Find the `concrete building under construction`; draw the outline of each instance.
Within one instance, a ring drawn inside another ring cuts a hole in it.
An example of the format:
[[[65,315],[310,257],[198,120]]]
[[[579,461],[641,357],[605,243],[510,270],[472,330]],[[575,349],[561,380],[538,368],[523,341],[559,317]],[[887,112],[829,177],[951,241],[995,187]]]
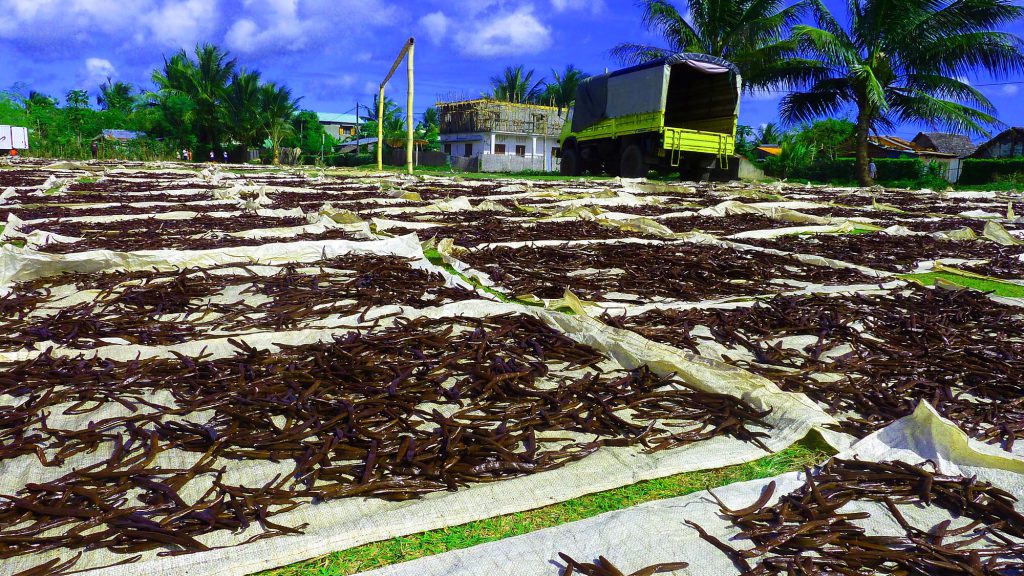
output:
[[[437,103],[440,122],[440,141],[444,151],[450,158],[453,166],[470,171],[499,172],[514,172],[523,170],[558,171],[559,137],[564,121],[557,108],[530,104],[519,104],[487,99]]]

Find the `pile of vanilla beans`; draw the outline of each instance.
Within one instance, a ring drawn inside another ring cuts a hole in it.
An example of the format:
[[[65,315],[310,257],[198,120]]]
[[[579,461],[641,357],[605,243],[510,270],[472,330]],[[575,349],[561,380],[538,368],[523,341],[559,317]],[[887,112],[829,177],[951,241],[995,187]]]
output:
[[[608,322],[662,342],[697,353],[702,340],[693,334],[695,327],[705,327],[717,343],[742,351],[726,360],[775,381],[785,390],[804,393],[841,419],[841,430],[861,437],[913,411],[920,400],[926,400],[976,438],[1011,448],[1015,440],[1024,437],[1024,397],[1020,394],[1024,375],[1024,318],[1019,309],[994,302],[978,292],[910,288],[886,295],[821,296],[777,296],[746,308],[652,311],[633,317],[605,317]],[[813,337],[813,343],[800,347],[783,344],[779,339],[796,336]]]
[[[805,265],[787,257],[693,243],[660,243],[597,243],[584,245],[528,246],[515,248],[499,247],[472,251],[459,257],[475,269],[486,273],[507,292],[515,295],[530,294],[545,298],[559,298],[567,287],[577,295],[592,300],[602,298],[604,293],[617,293],[616,301],[631,297],[633,302],[644,303],[660,297],[683,301],[698,301],[729,296],[764,294],[773,290],[772,281],[792,280],[826,284],[869,284],[878,282],[854,270]]]
[[[934,575],[994,576],[1019,574],[1024,566],[1024,518],[1015,508],[1016,497],[977,478],[939,474],[931,461],[914,465],[899,461],[879,463],[855,460],[832,459],[813,473],[807,469],[803,486],[769,506],[775,495],[776,482],[770,482],[757,500],[743,509],[730,509],[712,493],[720,506],[720,511],[740,533],[727,542],[711,534],[694,521],[685,521],[701,538],[728,556],[740,576],[789,575],[811,576]],[[559,555],[566,564],[565,575],[580,574],[587,576],[626,576],[603,556],[594,564],[580,562],[563,553]],[[857,522],[873,516],[865,508],[877,511],[892,519],[898,528],[898,535],[871,533]],[[634,572],[629,576],[643,576],[687,568],[686,561],[652,565]],[[939,508],[951,517],[932,526],[915,525],[923,510]],[[753,548],[741,549],[734,545],[737,538],[753,543]]]
[[[986,241],[966,241],[944,240],[925,235],[894,236],[881,233],[869,234],[819,234],[811,237],[787,236],[766,240],[744,239],[743,243],[795,253],[816,255],[880,270],[906,273],[914,271],[918,263],[944,259],[987,259],[1024,254],[1024,246],[1002,246]]]
[[[44,566],[43,571],[55,572],[80,550],[103,548],[126,555],[161,547],[164,555],[208,549],[196,537],[221,530],[236,532],[255,524],[263,527],[256,538],[299,531],[302,527],[279,524],[274,517],[304,504],[360,495],[400,501],[435,492],[553,469],[586,457],[602,446],[636,445],[647,451],[668,449],[722,435],[758,444],[768,435],[767,415],[737,398],[694,390],[676,378],[658,376],[646,369],[605,371],[606,357],[529,316],[512,314],[482,318],[397,319],[391,327],[339,334],[329,341],[262,351],[233,340],[238,353],[222,358],[136,359],[128,362],[43,355],[3,366],[0,391],[17,401],[0,409],[0,462],[19,457],[36,457],[48,480],[38,481],[38,472],[20,471],[29,480],[20,491],[0,497],[0,559],[60,549],[70,554]]]
[[[517,242],[521,241],[617,239],[646,236],[642,233],[624,231],[618,228],[584,220],[524,222],[518,219],[483,215],[477,219],[475,213],[468,213],[462,223],[424,228],[408,228],[399,226],[387,229],[388,233],[396,235],[415,232],[421,239],[428,239],[432,237],[453,239],[455,244],[464,247],[470,247],[499,242]]]
[[[15,351],[47,342],[71,348],[92,348],[122,340],[138,345],[165,345],[186,342],[213,331],[287,330],[331,316],[346,317],[360,315],[379,305],[401,305],[423,308],[478,297],[468,289],[447,286],[441,274],[412,268],[408,260],[392,256],[348,255],[301,265],[286,265],[273,275],[259,275],[242,266],[230,270],[194,269],[172,272],[150,272],[74,274],[24,283],[0,299],[0,350]],[[51,287],[64,283],[101,290],[95,300],[61,308],[45,309]],[[238,300],[210,300],[228,288],[236,288]]]
[[[1016,497],[974,477],[938,474],[930,461],[915,465],[897,461],[878,463],[853,460],[832,459],[813,475],[808,471],[803,488],[784,496],[774,506],[766,506],[776,488],[774,482],[768,485],[758,500],[745,509],[731,510],[721,504],[721,510],[741,532],[738,537],[751,540],[755,547],[742,551],[706,533],[700,526],[687,521],[707,541],[727,554],[743,576],[767,574],[835,574],[1006,575],[1019,573],[1024,565],[1024,518],[1015,509]],[[864,502],[885,510],[903,533],[899,535],[870,534],[855,521],[872,517],[862,507]],[[933,526],[917,526],[902,511],[913,511],[911,518],[919,517],[921,509],[940,508],[952,517]]]

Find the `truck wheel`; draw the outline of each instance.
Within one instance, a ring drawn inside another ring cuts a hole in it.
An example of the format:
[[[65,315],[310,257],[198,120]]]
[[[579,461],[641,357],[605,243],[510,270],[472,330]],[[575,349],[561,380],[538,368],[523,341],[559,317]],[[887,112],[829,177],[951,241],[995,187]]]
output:
[[[561,155],[560,174],[564,176],[580,176],[580,159],[578,150],[574,148],[564,150]]]
[[[648,172],[648,168],[644,161],[644,157],[642,149],[634,143],[625,148],[621,155],[619,165],[619,175],[624,178],[637,178],[646,177]]]

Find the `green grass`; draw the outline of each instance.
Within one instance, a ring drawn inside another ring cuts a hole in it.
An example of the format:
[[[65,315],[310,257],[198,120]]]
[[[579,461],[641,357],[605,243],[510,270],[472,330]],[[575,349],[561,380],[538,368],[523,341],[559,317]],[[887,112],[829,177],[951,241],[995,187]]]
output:
[[[77,179],[77,182],[81,184],[90,184],[95,183],[99,180],[97,178],[85,177],[81,177]]]
[[[940,279],[954,284],[984,292],[990,292],[1000,296],[1016,298],[1024,298],[1024,286],[1012,283],[995,280],[962,275],[944,271],[899,275],[901,279],[912,281],[927,286],[932,286]]]
[[[676,497],[737,482],[771,477],[820,463],[830,455],[825,446],[809,438],[776,454],[749,463],[716,470],[680,474],[585,496],[564,502],[528,511],[369,544],[280,568],[262,572],[259,576],[342,576],[458,549],[465,548],[583,519],[657,500]]]

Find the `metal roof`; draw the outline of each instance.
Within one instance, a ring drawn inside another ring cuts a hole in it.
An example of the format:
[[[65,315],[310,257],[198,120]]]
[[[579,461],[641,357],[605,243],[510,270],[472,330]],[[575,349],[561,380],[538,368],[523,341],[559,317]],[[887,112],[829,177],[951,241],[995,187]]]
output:
[[[320,123],[343,124],[356,124],[357,122],[365,122],[366,118],[357,118],[356,114],[327,113],[325,112],[316,112],[316,114]]]
[[[101,136],[106,139],[127,140],[132,140],[143,137],[144,133],[135,131],[116,129],[103,129]]]

